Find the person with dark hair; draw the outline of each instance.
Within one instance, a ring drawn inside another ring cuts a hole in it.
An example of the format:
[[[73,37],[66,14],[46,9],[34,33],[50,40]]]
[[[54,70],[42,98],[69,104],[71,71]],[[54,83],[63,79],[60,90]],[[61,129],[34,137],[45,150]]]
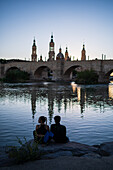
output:
[[[68,137],[66,135],[66,127],[65,126],[60,124],[61,117],[59,116],[55,116],[54,118],[55,124],[53,124],[51,125],[51,129],[50,129],[53,134],[54,134],[53,139],[54,139],[56,143],[65,143],[69,141]]]
[[[49,132],[49,126],[47,124],[47,118],[44,116],[40,116],[38,120],[39,125],[36,125],[36,130],[33,131],[34,139],[36,143],[38,141],[40,143],[46,143],[44,141],[44,137],[47,132]]]

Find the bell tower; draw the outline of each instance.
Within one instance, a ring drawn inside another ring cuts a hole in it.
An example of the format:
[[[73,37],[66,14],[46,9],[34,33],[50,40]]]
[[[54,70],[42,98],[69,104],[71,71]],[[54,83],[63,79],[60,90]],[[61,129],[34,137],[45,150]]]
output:
[[[37,49],[35,42],[35,39],[34,37],[32,48],[31,61],[35,61],[36,63],[37,60],[36,48]]]
[[[85,45],[83,43],[83,48],[81,52],[81,60],[86,60],[86,56]]]
[[[53,39],[53,35],[51,35],[51,40],[49,44],[49,61],[52,60],[56,59],[55,58],[54,45]]]
[[[69,57],[68,56],[68,50],[66,46],[65,57],[65,61],[67,61]]]

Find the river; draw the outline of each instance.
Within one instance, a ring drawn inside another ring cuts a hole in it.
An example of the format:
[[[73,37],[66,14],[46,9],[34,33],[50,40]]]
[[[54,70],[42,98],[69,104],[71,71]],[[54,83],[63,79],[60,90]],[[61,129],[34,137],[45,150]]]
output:
[[[48,123],[50,126],[54,121],[54,115],[61,115],[61,124],[64,124],[67,128],[67,135],[71,141],[74,141],[90,145],[103,143],[101,142],[113,141],[113,84],[111,83],[107,85],[78,85],[72,82],[73,83],[62,84],[64,83],[41,82],[39,83],[27,83],[7,84],[9,83],[0,84],[0,146],[10,145],[10,146],[14,145],[18,145],[16,136],[23,140],[23,137],[26,137],[27,141],[33,138],[33,134],[32,133],[37,123],[39,116],[43,115],[47,117]]]

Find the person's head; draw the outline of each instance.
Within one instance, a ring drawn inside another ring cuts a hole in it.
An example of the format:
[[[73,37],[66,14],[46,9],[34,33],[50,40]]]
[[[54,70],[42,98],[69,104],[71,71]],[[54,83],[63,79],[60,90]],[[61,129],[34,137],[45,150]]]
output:
[[[39,123],[45,123],[47,119],[45,116],[40,116],[38,120]]]
[[[55,116],[54,119],[56,124],[60,123],[61,117],[59,116]]]

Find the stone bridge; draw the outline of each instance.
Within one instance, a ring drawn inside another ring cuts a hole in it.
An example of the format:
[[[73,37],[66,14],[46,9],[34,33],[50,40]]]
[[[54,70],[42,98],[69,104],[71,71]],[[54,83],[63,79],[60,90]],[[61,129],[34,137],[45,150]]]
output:
[[[30,74],[30,78],[35,80],[39,80],[46,79],[51,76],[52,80],[71,80],[72,78],[72,74],[73,70],[81,71],[86,70],[94,70],[99,76],[98,81],[101,83],[108,82],[109,80],[109,76],[113,71],[113,60],[95,60],[77,61],[71,61],[59,60],[55,60],[53,61],[40,61],[36,62],[30,61],[17,61],[9,62],[5,64],[0,64],[0,78],[3,78],[9,70],[14,69],[20,69],[20,70],[28,72]]]

